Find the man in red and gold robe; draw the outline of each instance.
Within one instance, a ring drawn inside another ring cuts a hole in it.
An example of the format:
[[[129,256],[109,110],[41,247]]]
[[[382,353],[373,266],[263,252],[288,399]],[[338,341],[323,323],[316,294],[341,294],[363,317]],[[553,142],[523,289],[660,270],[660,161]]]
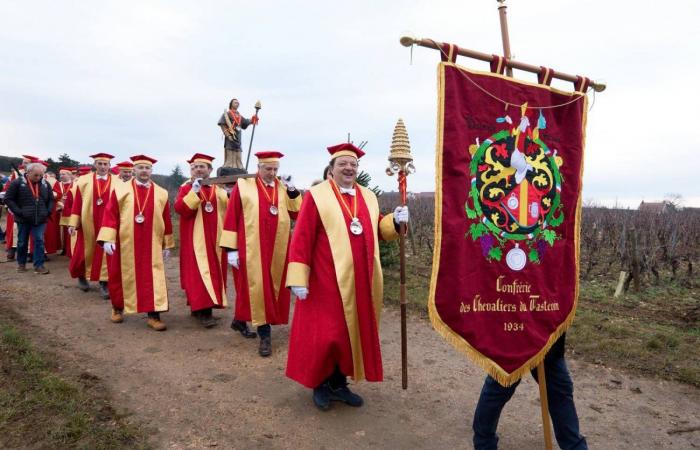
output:
[[[61,254],[70,257],[70,236],[64,218],[64,208],[66,208],[67,199],[73,184],[72,168],[66,167],[59,167],[59,182],[54,184],[54,191],[56,198],[56,206],[54,212],[55,216],[53,220],[59,224],[59,234]]]
[[[60,224],[65,229],[67,236],[67,246],[66,255],[72,260],[73,250],[75,246],[77,238],[77,232],[71,235],[69,226],[72,209],[73,199],[75,195],[76,187],[76,182],[78,178],[91,172],[93,167],[91,166],[81,166],[72,170],[72,183],[70,188],[67,193],[64,201]],[[73,277],[73,271],[69,264],[69,272]]]
[[[352,406],[362,406],[362,398],[348,389],[346,376],[351,376],[354,380],[383,381],[383,372],[378,329],[383,298],[383,284],[379,253],[378,239],[392,240],[398,237],[399,222],[408,222],[408,211],[406,207],[397,207],[393,214],[381,217],[375,193],[355,183],[358,169],[358,160],[365,152],[349,143],[327,148],[331,155],[331,178],[311,188],[305,197],[294,231],[289,254],[289,265],[286,283],[297,297],[290,335],[286,375],[306,387],[314,388],[313,401],[320,409],[327,410],[332,400],[341,401]]]
[[[152,167],[156,160],[144,155],[131,156],[134,166],[135,178],[128,183],[118,182],[107,204],[97,241],[110,258],[109,271],[109,290],[112,307],[111,322],[122,323],[124,313],[147,313],[148,317],[147,325],[155,331],[164,331],[166,327],[159,314],[169,309],[164,265],[174,244],[167,191],[151,181]]]
[[[290,235],[291,219],[295,219],[301,204],[301,196],[292,183],[291,176],[276,178],[282,153],[274,151],[255,153],[258,160],[258,172],[255,178],[239,179],[231,194],[219,245],[226,250],[229,263],[233,266],[236,289],[236,306],[232,327],[246,337],[255,337],[254,333],[248,330],[246,322],[250,320],[257,329],[260,339],[259,354],[264,357],[271,355],[271,325],[288,324],[290,295],[284,284],[287,267],[287,254]]]
[[[6,256],[8,260],[14,260],[16,256],[17,241],[18,235],[18,228],[14,224],[14,217],[8,209],[7,208],[8,213],[6,221],[6,241],[5,245],[6,249]],[[40,160],[36,157],[31,155],[22,155],[22,161],[18,168],[20,175],[24,175],[24,168],[27,164]],[[10,175],[9,179],[3,187],[3,191],[7,190],[11,182],[17,178],[18,174],[13,170]]]
[[[110,162],[113,156],[105,153],[99,153],[89,156],[94,159],[95,172],[81,176],[76,182],[71,207],[71,215],[68,223],[69,227],[69,234],[77,236],[69,267],[71,277],[79,279],[79,288],[84,291],[89,291],[88,279],[92,281],[99,281],[101,296],[105,299],[110,299],[107,287],[108,274],[105,256],[102,247],[96,245],[96,238],[99,233],[105,208],[115,186],[119,182],[117,177],[109,173],[110,169]]]
[[[54,206],[48,218],[44,234],[44,244],[46,254],[56,254],[61,247],[60,220],[60,211],[56,209],[60,200],[60,196],[57,191],[57,185],[61,185],[56,178],[55,173],[47,170],[45,174],[45,178],[52,190],[52,193],[54,197]],[[43,164],[48,168],[48,163]]]
[[[131,181],[133,177],[133,163],[129,161],[122,161],[124,162],[117,163],[115,167],[117,168],[118,172],[117,174],[120,180],[127,183]]]
[[[212,313],[212,308],[224,308],[226,304],[226,256],[218,245],[222,230],[228,198],[224,189],[215,185],[203,186],[200,181],[209,178],[213,168],[212,164],[214,157],[198,153],[189,160],[191,172],[195,178],[180,187],[174,207],[180,218],[180,268],[181,286],[185,291],[188,304],[193,314],[205,328],[212,328],[217,322]]]

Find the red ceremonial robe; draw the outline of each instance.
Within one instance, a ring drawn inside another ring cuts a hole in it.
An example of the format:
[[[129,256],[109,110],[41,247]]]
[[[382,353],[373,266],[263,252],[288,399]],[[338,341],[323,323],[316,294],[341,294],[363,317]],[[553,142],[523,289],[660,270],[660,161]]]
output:
[[[78,235],[72,236],[68,233],[68,229],[72,210],[72,205],[76,187],[75,183],[71,182],[70,187],[66,193],[61,216],[60,224],[64,231],[65,254],[70,258],[72,257],[73,251]],[[72,273],[69,263],[69,269],[73,278],[78,277]]]
[[[189,275],[186,271],[186,267],[184,263],[184,259],[180,256],[179,261],[180,275],[181,273],[180,282],[180,286],[182,290],[185,290],[186,280],[185,282],[185,277]],[[179,246],[179,251],[180,255],[184,254],[190,252],[190,242],[180,239]],[[183,230],[183,224],[181,219],[178,223],[179,231],[178,236],[182,236],[185,234],[185,230]],[[193,181],[193,178],[180,185],[180,189]],[[187,303],[189,306],[189,299]],[[226,278],[224,275],[224,279]]]
[[[84,277],[92,281],[108,281],[108,275],[105,256],[102,247],[96,245],[96,237],[99,233],[105,208],[116,185],[121,183],[117,177],[109,174],[107,180],[97,180],[95,172],[79,177],[76,184],[72,202],[69,224],[77,229],[77,236],[69,268],[73,278]],[[98,205],[98,199],[102,199],[102,203]]]
[[[60,222],[60,211],[57,209],[58,203],[61,199],[61,193],[60,189],[61,183],[52,178],[48,181],[52,188],[55,202],[53,208],[48,217],[45,229],[44,236],[45,254],[55,254],[61,247]]]
[[[56,220],[59,225],[60,247],[62,249],[62,253],[70,257],[71,253],[70,248],[70,236],[68,233],[67,226],[65,226],[65,216],[66,218],[65,210],[67,207],[68,196],[74,183],[70,182],[68,183],[56,183],[54,189],[57,194],[57,199]],[[68,218],[70,214],[68,211]]]
[[[128,183],[117,183],[106,207],[101,228],[96,240],[100,246],[105,242],[116,242],[116,251],[110,258],[108,287],[112,306],[127,313],[163,312],[169,310],[163,257],[162,250],[173,248],[174,244],[167,191],[151,181],[149,189],[133,181]],[[138,201],[145,219],[143,223],[137,223],[135,219],[138,213],[135,196],[138,195]]]
[[[202,186],[199,195],[193,192],[191,182],[180,187],[174,208],[180,216],[180,268],[181,286],[185,291],[188,303],[192,311],[196,311],[209,308],[222,308],[226,306],[226,256],[218,245],[223,225],[228,198],[225,190],[216,186]],[[204,209],[209,201],[214,211],[208,212]]]
[[[284,284],[287,268],[287,256],[289,241],[291,219],[295,219],[301,204],[301,194],[293,199],[289,198],[286,188],[276,179],[274,187],[264,187],[265,192],[257,178],[239,179],[231,194],[224,222],[224,228],[218,246],[239,252],[239,269],[233,269],[236,292],[236,303],[234,319],[244,321],[251,321],[255,327],[266,324],[275,325],[288,323],[290,295]],[[273,189],[278,190],[275,194],[278,214],[273,216],[270,211]]]
[[[378,239],[392,240],[398,237],[393,221],[393,214],[380,217],[377,199],[372,191],[356,185],[357,215],[364,231],[358,236],[349,231],[350,218],[328,180],[310,189],[306,195],[294,230],[289,255],[289,266],[286,286],[308,286],[309,294],[306,300],[296,302],[290,337],[286,375],[306,387],[315,388],[331,375],[337,365],[343,373],[357,380],[382,381],[383,375],[378,327],[383,298],[383,281],[379,256]],[[341,194],[348,206],[353,204],[353,195]]]
[[[6,231],[6,239],[5,246],[7,250],[17,247],[17,235],[18,229],[14,225],[14,216],[7,207]],[[10,176],[9,182],[8,180],[3,187],[3,191],[6,191],[8,188],[10,183],[17,178],[16,172],[13,171]],[[22,169],[21,174],[25,173]]]

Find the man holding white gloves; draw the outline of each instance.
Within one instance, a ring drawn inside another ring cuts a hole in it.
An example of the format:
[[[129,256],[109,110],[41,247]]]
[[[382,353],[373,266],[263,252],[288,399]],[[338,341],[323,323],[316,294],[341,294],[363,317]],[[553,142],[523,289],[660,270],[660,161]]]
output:
[[[167,191],[151,181],[152,167],[156,160],[144,155],[131,156],[134,166],[135,178],[128,182],[117,183],[107,202],[100,230],[97,236],[97,242],[108,256],[108,288],[112,307],[111,322],[122,323],[124,313],[146,313],[148,317],[147,326],[156,331],[163,331],[167,327],[161,320],[160,313],[169,310],[164,263],[169,257],[170,251],[174,244]]]
[[[248,328],[247,322],[251,321],[260,336],[259,354],[264,357],[271,356],[271,325],[288,324],[290,293],[285,287],[287,264],[287,253],[292,219],[295,219],[301,205],[301,194],[296,190],[291,176],[276,177],[283,153],[275,151],[267,151],[254,154],[258,159],[258,172],[255,178],[239,179],[230,196],[219,245],[227,252],[228,263],[232,266],[236,291],[236,301],[234,317],[231,327],[247,338],[253,338],[257,335]]]
[[[217,244],[221,233],[228,200],[225,190],[215,185],[202,185],[202,180],[210,178],[214,157],[197,152],[189,161],[194,180],[187,182],[180,187],[174,206],[175,211],[180,215],[180,270],[181,286],[185,292],[192,315],[207,329],[217,325],[217,321],[213,314],[213,309],[220,309],[226,307],[226,255]]]
[[[409,222],[408,207],[397,207],[392,214],[381,216],[374,192],[356,184],[359,159],[365,152],[349,143],[328,147],[330,155],[330,179],[312,187],[306,195],[296,223],[289,251],[289,264],[286,284],[299,300],[296,304],[291,328],[286,376],[313,390],[313,401],[320,410],[328,410],[332,401],[338,401],[354,407],[362,406],[363,398],[348,389],[347,375],[355,380],[382,381],[383,373],[378,329],[383,297],[383,284],[378,241],[398,239],[399,224]]]

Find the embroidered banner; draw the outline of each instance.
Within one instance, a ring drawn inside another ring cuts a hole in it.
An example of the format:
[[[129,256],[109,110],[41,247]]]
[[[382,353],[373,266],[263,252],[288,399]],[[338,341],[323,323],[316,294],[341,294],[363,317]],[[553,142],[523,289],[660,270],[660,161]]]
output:
[[[581,92],[563,92],[547,86],[511,79],[496,73],[472,71],[449,62],[438,65],[439,98],[436,173],[435,250],[429,302],[430,317],[435,329],[449,342],[481,366],[502,385],[510,385],[539,363],[551,346],[573,321],[578,294],[578,264],[582,171],[587,99]]]

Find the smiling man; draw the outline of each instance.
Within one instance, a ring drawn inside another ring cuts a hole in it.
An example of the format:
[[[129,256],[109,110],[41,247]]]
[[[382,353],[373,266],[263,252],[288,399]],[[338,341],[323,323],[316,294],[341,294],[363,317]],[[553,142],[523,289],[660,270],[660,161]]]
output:
[[[408,208],[399,206],[388,216],[380,216],[377,198],[373,192],[357,184],[358,162],[365,152],[349,143],[330,147],[330,178],[311,188],[305,197],[295,228],[289,251],[289,266],[286,284],[297,297],[290,335],[288,359],[286,372],[287,376],[307,387],[314,389],[313,400],[318,409],[328,410],[331,401],[340,401],[355,407],[363,405],[363,399],[348,388],[346,377],[351,376],[354,380],[383,381],[383,372],[378,329],[383,297],[383,282],[379,256],[378,239],[391,240],[398,238],[398,225],[408,221]]]

